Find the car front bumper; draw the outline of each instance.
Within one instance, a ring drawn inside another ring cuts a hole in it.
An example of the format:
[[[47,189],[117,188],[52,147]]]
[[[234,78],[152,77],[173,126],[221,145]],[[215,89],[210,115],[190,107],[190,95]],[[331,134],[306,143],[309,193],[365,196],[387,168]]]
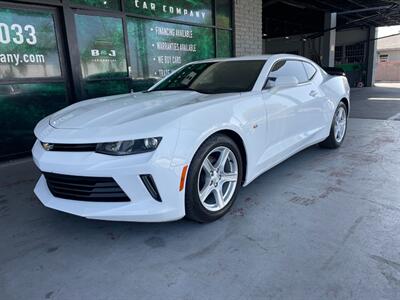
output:
[[[159,156],[155,158],[152,153],[148,153],[126,156],[112,156],[89,152],[61,152],[45,151],[38,140],[32,150],[34,162],[42,172],[76,176],[97,177],[112,177],[129,198],[129,202],[95,202],[64,199],[56,197],[52,194],[43,175],[39,179],[34,190],[40,201],[47,207],[72,214],[92,219],[123,221],[154,222],[170,221],[180,219],[185,215],[184,190],[179,191],[180,179],[183,166],[172,166],[168,158]],[[161,198],[161,202],[154,199],[145,186],[139,175],[151,174],[155,182]]]

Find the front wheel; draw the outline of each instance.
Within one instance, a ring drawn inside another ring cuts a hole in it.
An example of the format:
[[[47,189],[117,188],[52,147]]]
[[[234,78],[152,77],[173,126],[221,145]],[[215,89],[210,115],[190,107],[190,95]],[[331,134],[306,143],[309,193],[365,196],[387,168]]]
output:
[[[345,137],[347,129],[348,114],[346,105],[342,102],[340,102],[335,112],[331,126],[330,134],[327,139],[326,139],[318,145],[324,148],[328,148],[333,149],[340,147]]]
[[[186,217],[201,223],[214,221],[224,215],[232,205],[235,199],[241,185],[243,171],[242,160],[239,148],[232,139],[225,135],[217,134],[205,141],[198,150],[195,155],[190,166],[186,184],[185,205],[186,213]]]

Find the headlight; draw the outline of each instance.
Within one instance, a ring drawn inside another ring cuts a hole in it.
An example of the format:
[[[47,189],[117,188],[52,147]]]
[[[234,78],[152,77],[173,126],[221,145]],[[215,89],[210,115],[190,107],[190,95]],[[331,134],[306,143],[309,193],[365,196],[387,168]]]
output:
[[[125,155],[136,154],[154,151],[158,146],[161,141],[162,137],[152,137],[154,138],[139,139],[135,140],[121,141],[116,142],[104,143],[97,144],[96,152],[111,155]]]

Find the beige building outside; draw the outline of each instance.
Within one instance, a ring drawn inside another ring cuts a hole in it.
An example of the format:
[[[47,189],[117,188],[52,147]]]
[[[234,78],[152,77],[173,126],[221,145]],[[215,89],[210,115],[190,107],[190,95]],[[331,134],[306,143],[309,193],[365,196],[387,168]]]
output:
[[[377,40],[377,58],[376,73],[375,78],[377,82],[400,82],[400,26],[392,26],[392,28],[381,28],[384,30],[380,30],[380,36],[390,36],[386,38],[382,38]]]

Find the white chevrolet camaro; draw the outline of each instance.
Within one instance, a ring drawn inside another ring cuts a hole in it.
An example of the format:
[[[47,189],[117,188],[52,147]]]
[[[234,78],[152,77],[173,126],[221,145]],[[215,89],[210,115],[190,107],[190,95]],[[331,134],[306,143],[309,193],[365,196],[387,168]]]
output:
[[[49,116],[39,122],[35,129],[37,140],[32,150],[34,161],[42,173],[34,192],[46,207],[93,219],[152,222],[176,220],[185,216],[199,222],[215,221],[230,209],[241,186],[246,186],[261,174],[301,150],[318,143],[323,147],[336,148],[341,145],[345,136],[349,111],[349,86],[346,77],[329,75],[315,63],[299,55],[278,55],[206,60],[187,64],[144,92],[113,96],[79,102]]]

